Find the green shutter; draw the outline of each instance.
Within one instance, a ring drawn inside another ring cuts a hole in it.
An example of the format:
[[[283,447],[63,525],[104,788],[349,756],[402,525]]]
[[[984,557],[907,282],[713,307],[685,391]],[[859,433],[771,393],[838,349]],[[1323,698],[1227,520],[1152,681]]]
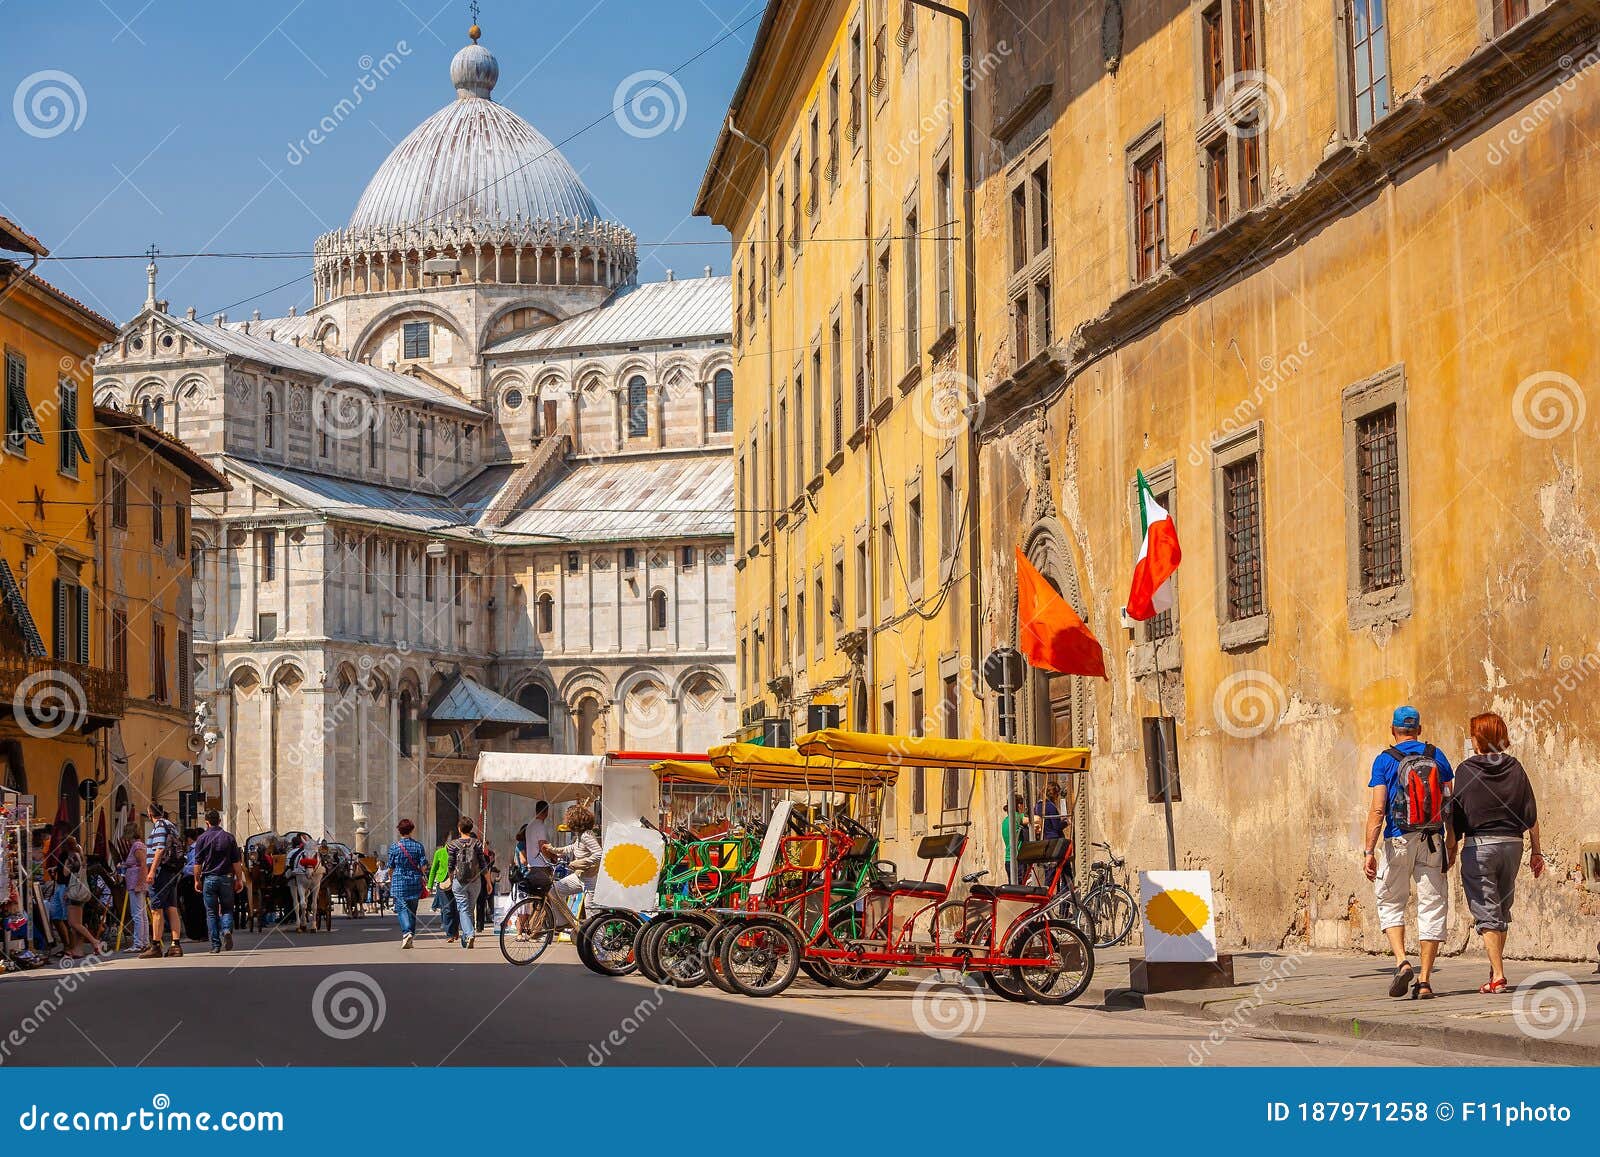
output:
[[[58,578],[53,581],[53,657],[59,660],[67,659],[68,639],[68,586],[62,579]]]
[[[80,585],[77,588],[78,615],[77,662],[86,666],[90,663],[90,592],[88,587]]]
[[[6,390],[7,400],[7,437],[14,445],[26,439],[44,446],[45,440],[40,430],[27,393],[26,360],[14,354],[8,354]]]

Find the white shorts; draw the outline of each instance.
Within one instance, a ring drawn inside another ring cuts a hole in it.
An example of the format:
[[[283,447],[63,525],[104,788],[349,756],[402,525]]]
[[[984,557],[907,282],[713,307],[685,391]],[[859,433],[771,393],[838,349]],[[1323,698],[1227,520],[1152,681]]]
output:
[[[1405,925],[1407,904],[1414,881],[1417,899],[1418,936],[1419,940],[1444,941],[1448,906],[1444,869],[1444,836],[1434,836],[1435,849],[1429,851],[1427,835],[1413,832],[1380,841],[1376,848],[1378,861],[1375,891],[1381,929]]]

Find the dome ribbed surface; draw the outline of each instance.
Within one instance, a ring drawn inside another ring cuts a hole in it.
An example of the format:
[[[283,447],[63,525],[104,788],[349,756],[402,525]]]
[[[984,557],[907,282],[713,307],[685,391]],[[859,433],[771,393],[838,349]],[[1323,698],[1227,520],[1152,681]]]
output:
[[[350,219],[349,229],[442,224],[463,220],[477,224],[602,219],[593,198],[567,160],[528,121],[489,99],[465,94],[424,121],[397,146],[369,182]]]

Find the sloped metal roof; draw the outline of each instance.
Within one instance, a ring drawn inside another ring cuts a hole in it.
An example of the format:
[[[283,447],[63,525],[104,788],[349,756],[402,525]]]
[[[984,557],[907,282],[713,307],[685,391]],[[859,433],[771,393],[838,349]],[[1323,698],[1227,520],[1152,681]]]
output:
[[[544,717],[500,695],[465,674],[458,674],[441,693],[439,699],[426,713],[430,722],[497,723],[515,725],[541,724],[547,722]]]
[[[602,542],[690,537],[733,536],[733,465],[727,453],[700,455],[667,454],[573,461],[568,471],[530,501],[500,529],[503,534],[556,536],[573,541]]]
[[[732,278],[715,276],[691,279],[655,282],[623,289],[602,306],[543,329],[508,337],[484,350],[486,356],[541,350],[580,349],[730,335],[732,326]]]
[[[313,325],[317,319],[311,313],[273,318],[255,318],[225,323],[228,329],[272,341],[291,344],[296,337],[308,342],[314,338]]]
[[[251,333],[177,316],[164,315],[166,321],[175,326],[196,342],[220,354],[231,355],[271,365],[286,367],[338,383],[360,386],[382,396],[394,396],[481,418],[486,416],[483,411],[458,395],[417,378],[320,352],[312,348],[268,339],[258,325],[270,327],[269,322],[251,323]]]
[[[250,462],[224,455],[220,460],[224,468],[235,471],[244,477],[277,493],[290,502],[329,516],[379,523],[405,529],[428,531],[459,524],[462,520],[461,509],[446,498],[398,488],[334,478],[304,471]]]

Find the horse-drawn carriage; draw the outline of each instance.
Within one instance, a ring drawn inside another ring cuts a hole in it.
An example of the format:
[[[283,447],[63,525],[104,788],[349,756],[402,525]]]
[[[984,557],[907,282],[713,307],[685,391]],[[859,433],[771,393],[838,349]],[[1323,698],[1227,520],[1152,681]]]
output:
[[[240,924],[256,932],[271,924],[283,924],[293,917],[297,931],[331,930],[334,900],[341,902],[346,916],[360,918],[373,902],[374,864],[342,842],[314,838],[302,830],[281,834],[270,831],[250,836],[244,843],[243,854],[247,888],[240,895]]]

